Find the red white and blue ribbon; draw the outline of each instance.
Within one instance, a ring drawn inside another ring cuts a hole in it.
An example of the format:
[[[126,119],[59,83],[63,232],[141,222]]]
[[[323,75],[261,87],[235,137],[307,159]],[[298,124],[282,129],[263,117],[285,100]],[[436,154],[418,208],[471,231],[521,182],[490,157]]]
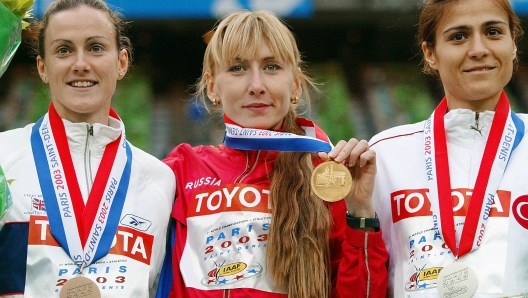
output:
[[[85,206],[78,183],[68,144],[64,123],[51,104],[48,113],[41,118],[33,127],[31,137],[32,150],[49,221],[51,232],[54,237],[77,265],[81,267],[86,266],[96,261],[108,253],[115,235],[128,189],[130,178],[132,155],[131,149],[125,138],[124,128],[119,138],[106,146],[91,190]],[[110,116],[120,120],[117,114],[111,109]]]
[[[230,148],[245,150],[265,150],[289,152],[328,152],[332,149],[332,145],[327,135],[313,122],[304,118],[297,118],[298,124],[302,127],[306,134],[304,136],[286,132],[275,131],[241,127],[228,119],[227,117],[224,117],[226,126],[226,132],[224,140],[224,144]]]
[[[449,169],[446,137],[444,123],[444,116],[447,110],[447,99],[443,99],[430,118],[426,121],[424,129],[424,150],[426,173],[428,179],[430,199],[432,207],[434,226],[437,233],[441,235],[446,244],[457,258],[477,249],[480,247],[495,194],[497,190],[512,153],[524,136],[524,123],[512,110],[504,90],[499,99],[475,184],[458,246],[455,231],[452,193]]]

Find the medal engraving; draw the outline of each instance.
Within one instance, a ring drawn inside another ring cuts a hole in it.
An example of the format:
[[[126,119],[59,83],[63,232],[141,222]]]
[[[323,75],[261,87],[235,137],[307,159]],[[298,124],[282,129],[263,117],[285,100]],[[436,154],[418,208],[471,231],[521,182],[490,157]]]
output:
[[[65,283],[60,291],[60,298],[101,298],[101,294],[99,289],[97,285],[91,280],[85,277],[78,276],[69,280]]]
[[[438,277],[437,282],[437,288],[441,298],[469,298],[473,296],[476,290],[478,281],[476,275],[472,269],[464,263],[456,262],[443,268]]]
[[[330,202],[338,201],[342,199],[350,192],[353,183],[351,175],[349,171],[344,165],[331,161],[327,161],[320,164],[313,170],[311,178],[311,185],[312,189],[317,196],[323,200]]]

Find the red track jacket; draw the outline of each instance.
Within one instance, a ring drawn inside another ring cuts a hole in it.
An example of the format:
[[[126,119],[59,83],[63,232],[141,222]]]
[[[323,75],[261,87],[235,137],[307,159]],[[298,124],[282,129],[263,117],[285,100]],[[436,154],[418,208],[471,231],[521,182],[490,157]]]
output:
[[[187,144],[182,144],[174,149],[163,161],[174,170],[177,181],[177,192],[172,217],[176,220],[173,228],[172,261],[166,262],[157,297],[165,297],[170,291],[169,297],[232,297],[288,297],[275,288],[266,272],[265,251],[270,216],[267,198],[270,182],[269,178],[277,152],[230,149],[224,146],[199,146],[194,148]],[[346,225],[346,207],[344,201],[329,204],[333,222],[330,239],[333,290],[330,297],[385,297],[388,280],[386,265],[388,255],[380,232],[367,233],[356,230]]]

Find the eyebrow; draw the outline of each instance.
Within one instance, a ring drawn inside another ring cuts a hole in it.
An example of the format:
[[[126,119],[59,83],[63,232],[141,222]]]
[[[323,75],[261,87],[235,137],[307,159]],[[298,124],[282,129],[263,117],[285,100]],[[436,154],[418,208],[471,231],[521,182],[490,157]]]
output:
[[[70,40],[64,39],[56,39],[54,40],[49,44],[52,45],[55,43],[62,42],[70,44],[72,44],[74,43]]]
[[[273,61],[278,59],[274,56],[267,56],[269,57],[265,57],[261,60],[264,61]]]
[[[62,42],[70,44],[74,44],[73,43],[71,40],[63,39],[55,39],[49,44],[52,45],[57,42]],[[109,39],[107,37],[103,36],[93,36],[88,38],[87,38],[85,42],[87,42],[101,38],[105,39]]]
[[[468,31],[470,30],[470,26],[464,25],[460,25],[462,26],[457,26],[449,28],[442,33],[443,34],[447,33],[450,31],[455,31],[453,30],[460,31]],[[504,21],[496,20],[489,20],[491,21],[487,21],[482,24],[483,27],[487,27],[499,24],[502,24],[507,25]]]
[[[271,61],[275,61],[278,59],[274,56],[268,56],[261,59],[260,60],[260,61],[265,62]],[[246,59],[243,59],[239,57],[238,57],[233,60],[234,63],[243,63],[249,60]]]

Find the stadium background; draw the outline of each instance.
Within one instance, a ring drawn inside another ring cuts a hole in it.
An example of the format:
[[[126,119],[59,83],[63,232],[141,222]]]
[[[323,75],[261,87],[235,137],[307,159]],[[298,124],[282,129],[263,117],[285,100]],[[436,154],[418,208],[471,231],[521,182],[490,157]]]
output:
[[[421,0],[150,0],[109,0],[110,7],[117,8],[130,23],[128,34],[134,45],[134,63],[124,80],[120,81],[114,99],[113,106],[125,121],[128,140],[161,159],[176,145],[183,142],[198,144],[216,144],[222,141],[224,128],[220,119],[208,115],[197,101],[192,98],[192,86],[201,73],[201,64],[206,44],[203,37],[223,15],[237,9],[265,9],[273,11],[283,18],[297,37],[298,45],[311,75],[320,85],[322,94],[316,94],[311,107],[306,116],[315,120],[330,136],[333,141],[354,137],[367,139],[379,131],[396,125],[420,121],[428,117],[444,94],[437,81],[421,74],[420,50],[415,41],[419,10]],[[24,31],[23,42],[6,72],[0,80],[0,131],[20,127],[37,120],[48,108],[50,97],[46,87],[40,80],[26,42],[31,32]],[[528,72],[527,67],[528,35],[519,44],[521,67],[507,87],[515,112],[528,112]],[[524,30],[528,31],[528,0],[511,0],[512,5],[521,18]],[[36,0],[32,11],[38,19],[51,0]]]

